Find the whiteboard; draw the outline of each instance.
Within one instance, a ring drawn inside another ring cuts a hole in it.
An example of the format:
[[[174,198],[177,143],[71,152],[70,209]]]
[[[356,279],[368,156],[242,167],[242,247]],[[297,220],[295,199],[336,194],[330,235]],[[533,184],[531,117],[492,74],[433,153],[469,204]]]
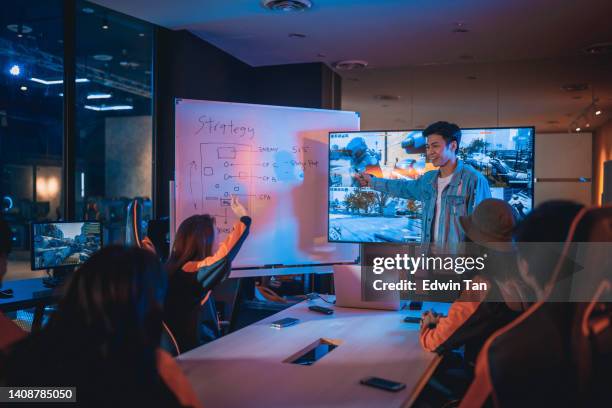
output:
[[[344,131],[359,130],[360,122],[359,115],[353,112],[180,99],[175,100],[175,229],[184,220],[194,214],[212,214],[216,221],[217,243],[223,240],[236,220],[229,206],[231,194],[236,195],[245,206],[253,220],[250,234],[233,263],[234,268],[241,267],[288,266],[356,261],[359,246],[352,244],[329,243],[327,239],[328,135],[329,131]]]

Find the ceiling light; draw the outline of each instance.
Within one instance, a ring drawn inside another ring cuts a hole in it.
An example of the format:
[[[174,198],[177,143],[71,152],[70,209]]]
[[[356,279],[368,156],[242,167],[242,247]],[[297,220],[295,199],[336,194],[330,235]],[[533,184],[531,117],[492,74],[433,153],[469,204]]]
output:
[[[588,123],[584,126],[587,128],[591,127],[590,126],[590,124]]]
[[[580,132],[581,130],[580,126],[579,128],[578,126],[576,129],[576,132]]]
[[[20,67],[19,66],[15,64],[16,65],[11,66],[10,70],[9,68],[9,73],[14,76],[16,76],[20,75],[21,71]]]
[[[366,68],[368,66],[368,62],[367,61],[359,60],[343,60],[345,61],[340,61],[335,63],[334,66],[336,69],[345,71],[350,70],[357,70]]]
[[[140,38],[141,37],[144,37],[146,35],[143,33],[139,33]]]
[[[561,86],[561,89],[567,92],[578,92],[586,90],[590,87],[587,83],[571,83],[569,84],[565,84]]]
[[[457,22],[456,24],[455,22],[455,28],[451,31],[454,33],[468,33],[469,31],[470,30],[465,27],[465,23],[461,22]]]
[[[23,34],[28,34],[32,32],[33,31],[32,27],[26,25],[20,24],[10,24],[6,26],[7,29],[21,36],[23,36]]]
[[[312,1],[308,0],[261,0],[261,5],[265,8],[272,11],[293,12],[299,12],[307,10],[312,7]]]
[[[46,80],[34,77],[32,77],[29,79],[33,82],[39,83],[45,85],[54,85],[63,84],[63,80],[62,79],[56,80]],[[76,78],[75,82],[78,83],[84,83],[89,82],[89,79],[85,78]]]
[[[128,105],[112,105],[108,106],[104,105],[100,106],[90,105],[85,105],[84,108],[87,109],[95,111],[111,111],[128,110],[132,110],[134,106]]]
[[[25,86],[21,86],[20,89],[22,91],[27,91],[28,88]]]
[[[93,59],[97,61],[107,62],[112,60],[113,58],[113,56],[112,55],[102,54],[95,54],[97,55],[93,55]]]
[[[597,110],[596,112],[595,110],[595,115],[601,115],[602,111],[601,110]]]
[[[98,99],[107,99],[112,97],[112,94],[108,93],[92,93],[87,95],[87,99],[89,100]]]
[[[107,30],[109,27],[108,21],[107,17],[104,17],[102,26],[100,27],[104,30]]]
[[[374,95],[374,99],[378,100],[387,101],[396,101],[400,100],[401,97],[398,95],[391,95],[382,94],[378,95]]]
[[[33,77],[29,79],[31,80],[31,81],[45,85],[50,85],[63,84],[63,80],[46,80]]]
[[[585,48],[583,51],[588,54],[595,55],[611,54],[612,52],[612,42],[609,42],[605,43],[600,43],[591,45]]]

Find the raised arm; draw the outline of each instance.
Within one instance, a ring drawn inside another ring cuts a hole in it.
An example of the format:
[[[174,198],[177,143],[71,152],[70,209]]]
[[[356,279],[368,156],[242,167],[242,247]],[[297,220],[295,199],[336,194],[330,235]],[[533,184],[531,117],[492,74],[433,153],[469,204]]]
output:
[[[209,266],[225,258],[230,262],[235,258],[244,241],[248,235],[251,223],[251,219],[244,208],[234,196],[232,199],[232,209],[239,219],[233,226],[232,230],[223,242],[219,246],[217,250],[213,255],[209,256],[202,260],[189,262],[184,265],[182,269],[186,272],[195,272],[204,267]]]
[[[388,193],[395,197],[421,200],[421,178],[414,180],[393,180],[374,177],[366,173],[358,173],[355,177],[362,187],[369,187],[375,190]]]

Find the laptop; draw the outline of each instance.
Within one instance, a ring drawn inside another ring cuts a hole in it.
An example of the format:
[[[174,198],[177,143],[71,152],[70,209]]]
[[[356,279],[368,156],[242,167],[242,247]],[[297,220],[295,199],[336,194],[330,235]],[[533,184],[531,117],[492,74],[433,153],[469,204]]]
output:
[[[380,292],[380,300],[372,301],[363,301],[361,295],[361,265],[333,265],[334,284],[336,296],[336,301],[335,305],[341,307],[369,309],[392,310],[397,311],[401,309],[400,291],[390,291]]]

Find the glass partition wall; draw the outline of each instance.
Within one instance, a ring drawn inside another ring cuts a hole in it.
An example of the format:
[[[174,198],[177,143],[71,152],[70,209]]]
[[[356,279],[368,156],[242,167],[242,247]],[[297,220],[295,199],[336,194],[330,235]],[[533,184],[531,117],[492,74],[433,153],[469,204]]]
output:
[[[25,0],[4,4],[0,21],[0,183],[3,217],[8,220],[14,234],[13,251],[10,256],[6,280],[23,279],[44,275],[46,271],[30,271],[30,226],[31,221],[74,220],[98,220],[103,223],[104,243],[125,243],[128,205],[135,199],[141,203],[143,223],[152,217],[152,71],[154,26],[85,1],[45,0]],[[64,76],[70,67],[69,61],[74,62],[75,91],[71,94],[64,85]],[[73,115],[67,114],[64,99],[69,107],[74,106]],[[65,130],[69,125],[74,129],[73,136]],[[70,137],[73,148],[64,149]],[[74,178],[66,177],[67,171],[73,173]]]

